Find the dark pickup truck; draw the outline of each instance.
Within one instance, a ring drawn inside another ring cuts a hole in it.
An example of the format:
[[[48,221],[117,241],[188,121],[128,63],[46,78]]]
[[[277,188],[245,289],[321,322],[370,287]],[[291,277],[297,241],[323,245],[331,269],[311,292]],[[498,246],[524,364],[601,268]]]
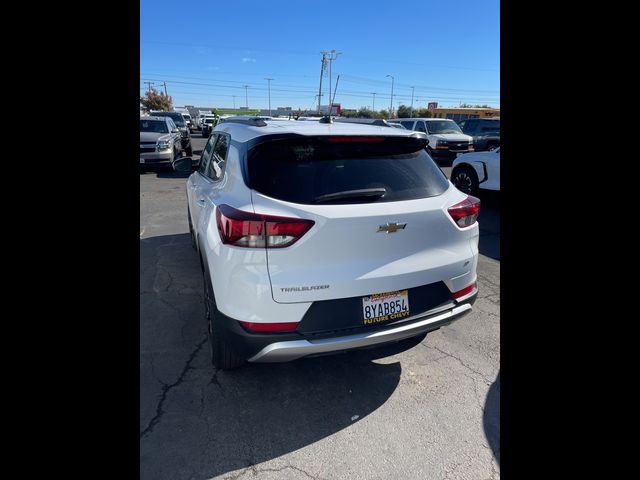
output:
[[[460,122],[459,125],[462,130],[462,132],[473,137],[474,151],[484,151],[491,150],[500,146],[500,119],[496,118],[477,118],[475,119],[467,119]]]

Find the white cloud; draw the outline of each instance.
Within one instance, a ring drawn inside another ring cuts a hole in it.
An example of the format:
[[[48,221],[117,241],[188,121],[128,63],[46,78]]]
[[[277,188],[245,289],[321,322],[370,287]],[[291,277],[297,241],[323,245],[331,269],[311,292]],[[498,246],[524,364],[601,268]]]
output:
[[[254,58],[248,57],[244,57],[240,60],[244,63],[250,62],[255,63],[256,61],[256,59]]]

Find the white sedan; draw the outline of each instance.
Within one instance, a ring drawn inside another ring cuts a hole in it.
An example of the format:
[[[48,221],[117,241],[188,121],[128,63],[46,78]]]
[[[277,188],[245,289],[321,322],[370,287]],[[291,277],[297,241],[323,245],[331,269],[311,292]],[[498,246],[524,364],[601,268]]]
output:
[[[500,191],[500,148],[490,151],[482,152],[466,153],[458,156],[452,165],[451,182],[461,191],[468,194],[473,195],[477,194],[479,189]]]

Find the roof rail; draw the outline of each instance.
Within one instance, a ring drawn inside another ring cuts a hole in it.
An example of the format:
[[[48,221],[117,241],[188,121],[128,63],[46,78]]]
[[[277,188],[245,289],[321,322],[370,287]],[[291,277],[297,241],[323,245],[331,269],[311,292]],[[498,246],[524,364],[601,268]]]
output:
[[[390,127],[389,123],[383,119],[361,118],[338,117],[333,120],[335,121],[345,123],[356,123],[373,125]]]
[[[237,117],[221,118],[219,123],[236,123],[254,126],[262,127],[267,126],[267,124],[264,119],[258,117],[240,116],[235,116]]]

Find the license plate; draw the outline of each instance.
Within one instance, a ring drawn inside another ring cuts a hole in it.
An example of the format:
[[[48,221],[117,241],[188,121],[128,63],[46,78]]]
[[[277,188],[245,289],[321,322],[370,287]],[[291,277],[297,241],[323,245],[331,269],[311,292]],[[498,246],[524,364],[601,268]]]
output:
[[[401,319],[410,316],[408,294],[408,290],[392,292],[370,295],[372,296],[363,297],[362,301],[363,313],[363,323],[366,325],[371,325],[388,321]]]
[[[140,158],[140,164],[144,164],[145,163],[145,159],[144,158]]]

